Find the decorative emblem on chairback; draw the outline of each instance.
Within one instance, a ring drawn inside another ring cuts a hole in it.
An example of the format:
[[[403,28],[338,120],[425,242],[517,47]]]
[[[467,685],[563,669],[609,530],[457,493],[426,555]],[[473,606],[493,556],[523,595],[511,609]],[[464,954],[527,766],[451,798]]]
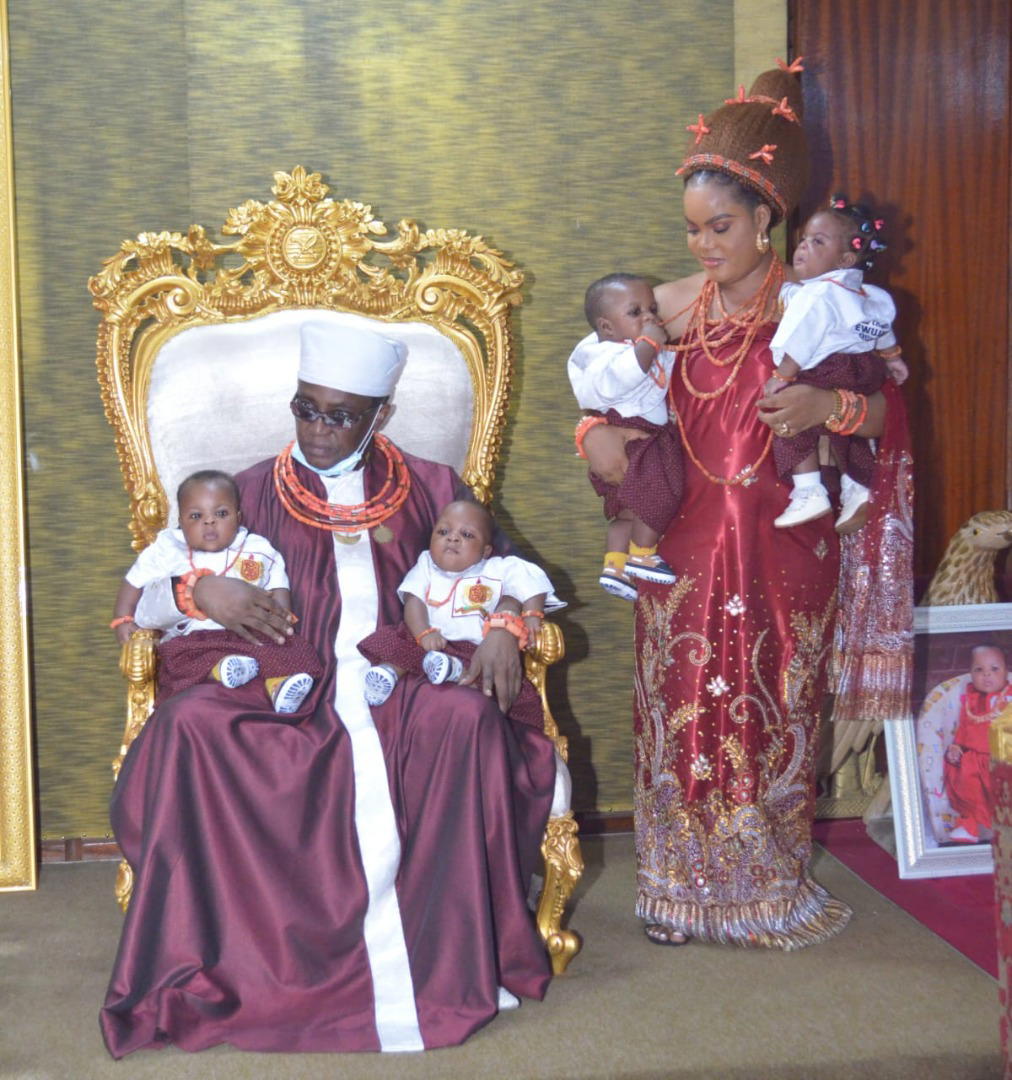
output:
[[[265,204],[251,199],[228,211],[222,233],[238,239],[225,245],[213,242],[199,224],[185,232],[146,232],[123,244],[88,283],[96,307],[104,314],[98,340],[99,377],[106,414],[116,433],[117,449],[133,508],[131,526],[137,550],[147,544],[167,521],[168,503],[153,462],[144,403],[157,351],[178,332],[194,326],[236,321],[290,308],[349,312],[389,322],[426,322],[450,339],[464,357],[474,386],[474,420],[463,475],[481,501],[489,500],[512,379],[511,308],[520,303],[521,272],[480,237],[457,229],[420,229],[413,220],[399,220],[393,237],[367,204],[330,198],[321,177],[300,167],[274,175],[273,200]]]

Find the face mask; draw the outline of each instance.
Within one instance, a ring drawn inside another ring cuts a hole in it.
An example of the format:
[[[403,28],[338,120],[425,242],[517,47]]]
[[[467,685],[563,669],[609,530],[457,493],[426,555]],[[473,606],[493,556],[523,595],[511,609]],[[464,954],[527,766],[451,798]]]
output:
[[[371,439],[376,426],[379,420],[379,410],[377,410],[367,431],[355,451],[344,459],[325,469],[313,466],[305,459],[297,440],[292,449],[292,457],[311,470],[321,476],[330,479],[342,477],[347,475],[357,468],[362,459],[364,450]]]

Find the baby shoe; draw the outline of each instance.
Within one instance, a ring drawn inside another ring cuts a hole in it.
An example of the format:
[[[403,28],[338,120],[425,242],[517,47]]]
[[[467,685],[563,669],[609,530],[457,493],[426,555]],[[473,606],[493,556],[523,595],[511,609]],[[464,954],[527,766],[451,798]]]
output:
[[[772,522],[776,528],[787,528],[819,518],[831,512],[832,508],[826,489],[823,485],[818,484],[796,489],[792,491],[788,507]]]
[[[281,714],[288,714],[296,712],[301,706],[314,685],[314,679],[308,673],[296,673],[281,680],[275,686],[271,687],[275,680],[267,680],[270,695],[276,711]]]
[[[618,571],[610,566],[606,566],[602,571],[599,577],[599,583],[604,590],[612,595],[631,602],[635,602],[638,594],[637,587],[634,581],[626,574]]]
[[[430,683],[437,685],[446,682],[458,682],[463,672],[463,665],[460,659],[439,651],[430,651],[425,654],[422,663],[423,670]]]
[[[388,664],[380,664],[370,667],[367,671],[364,678],[364,694],[366,702],[371,706],[378,706],[387,701],[394,689],[398,680],[398,676],[395,670]]]
[[[631,578],[637,578],[658,584],[671,585],[677,580],[677,576],[663,558],[656,554],[649,555],[629,555],[625,565],[626,575]]]
[[[509,1011],[514,1010],[520,1007],[520,999],[502,986],[497,987],[498,1007],[499,1011]]]
[[[246,656],[232,654],[224,657],[212,668],[211,676],[229,689],[234,689],[246,684],[259,674],[259,665],[256,659]]]
[[[860,530],[867,521],[869,509],[869,501],[867,489],[860,486],[856,491],[844,495],[841,504],[841,511],[835,523],[835,531],[841,535],[850,535]]]

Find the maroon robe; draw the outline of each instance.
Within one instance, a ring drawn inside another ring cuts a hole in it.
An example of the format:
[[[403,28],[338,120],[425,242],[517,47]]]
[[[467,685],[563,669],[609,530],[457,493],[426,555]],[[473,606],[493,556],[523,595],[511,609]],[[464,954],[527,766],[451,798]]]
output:
[[[369,891],[356,829],[356,770],[351,735],[334,709],[335,643],[341,612],[332,534],[292,520],[275,496],[269,460],[238,476],[244,518],[250,528],[269,537],[285,558],[300,632],[317,649],[327,669],[314,693],[315,711],[284,720],[270,710],[257,684],[230,691],[213,684],[199,684],[157,708],[127,754],[111,804],[113,831],[135,874],[135,886],[100,1023],[112,1056],[171,1042],[191,1051],[222,1043],[259,1051],[345,1051],[403,1047],[396,1031],[414,1022],[384,1005],[389,984],[376,965],[386,939],[367,943]],[[400,844],[390,868],[410,974],[406,992],[425,1048],[459,1043],[496,1014],[498,984],[520,995],[542,998],[551,975],[525,896],[551,803],[555,770],[552,743],[542,732],[507,719],[492,701],[471,688],[430,686],[422,677],[403,677],[388,702],[372,710]],[[412,477],[410,496],[388,523],[395,539],[373,547],[382,626],[400,621],[397,586],[428,542],[439,509],[462,494],[462,485],[451,469],[405,455]],[[385,478],[381,459],[366,466],[366,496],[376,493]],[[319,478],[296,464],[302,482],[323,496]]]

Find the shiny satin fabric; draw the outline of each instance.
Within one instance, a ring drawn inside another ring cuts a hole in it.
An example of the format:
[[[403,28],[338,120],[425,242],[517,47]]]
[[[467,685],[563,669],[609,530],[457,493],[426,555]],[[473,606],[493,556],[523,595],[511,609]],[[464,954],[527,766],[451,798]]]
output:
[[[793,948],[824,939],[845,926],[849,912],[808,877],[814,807],[814,756],[835,612],[839,549],[830,516],[784,531],[772,526],[789,492],[778,480],[770,447],[770,429],[758,420],[755,405],[773,368],[768,345],[774,326],[762,327],[736,372],[732,359],[741,342],[736,339],[715,352],[716,364],[698,349],[687,352],[672,379],[671,402],[682,422],[686,454],[684,498],[658,549],[680,577],[671,588],[641,583],[636,623],[637,664],[634,708],[638,915],[696,937],[723,942]],[[747,482],[717,483],[737,476]]]
[[[375,961],[363,938],[369,895],[354,817],[358,771],[349,736],[334,708],[334,646],[341,612],[332,535],[290,519],[274,495],[269,461],[239,476],[243,511],[251,527],[270,537],[286,558],[300,633],[318,650],[327,668],[314,695],[315,711],[282,721],[264,705],[262,688],[197,685],[156,710],[126,757],[111,807],[114,832],[137,877],[100,1023],[112,1056],[171,1043],[192,1051],[225,1042],[244,1049],[284,1051],[380,1050],[380,1028],[416,1027],[426,1048],[458,1043],[496,1015],[499,983],[519,995],[541,998],[550,979],[547,958],[524,900],[552,798],[555,768],[552,744],[541,732],[506,720],[493,703],[471,688],[433,686],[407,675],[386,704],[372,711],[390,792],[400,853],[389,860],[410,971],[405,1016],[383,1005]],[[401,614],[395,588],[426,544],[438,509],[461,493],[453,471],[405,455],[412,473],[412,494],[388,524],[395,538],[375,550],[381,625],[398,622]],[[384,475],[368,464],[366,494],[378,490]],[[303,469],[299,479],[322,497],[320,483]]]

